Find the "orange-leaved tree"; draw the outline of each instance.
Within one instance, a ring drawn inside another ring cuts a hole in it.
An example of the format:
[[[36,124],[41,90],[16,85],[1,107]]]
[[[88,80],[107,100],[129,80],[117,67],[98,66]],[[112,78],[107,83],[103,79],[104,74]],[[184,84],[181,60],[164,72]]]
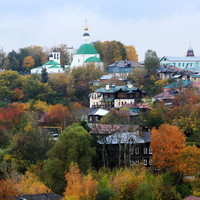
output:
[[[79,200],[83,199],[94,200],[97,194],[97,182],[94,180],[93,180],[91,176],[82,176],[80,173],[80,171],[77,165],[72,163],[69,171],[66,175],[67,185],[66,190],[64,193],[64,199],[62,200],[71,200],[69,199]]]
[[[70,120],[70,113],[68,108],[60,104],[56,104],[56,105],[49,106],[46,117],[46,122],[50,123],[64,127],[65,127],[66,124],[69,124]]]
[[[198,175],[198,174],[200,170],[200,160],[199,162],[200,154],[200,148],[197,148],[194,144],[193,146],[189,146],[185,147],[182,151],[182,154],[180,158],[178,160],[177,158],[177,163],[179,171],[183,173],[184,175],[189,176],[193,176]]]
[[[153,153],[153,163],[157,168],[161,170],[165,170],[169,169],[171,171],[178,171],[178,166],[176,161],[181,157],[183,149],[185,146],[185,140],[186,140],[185,136],[179,128],[175,126],[173,126],[169,124],[163,124],[157,129],[154,128],[152,131],[151,144],[151,146]]]
[[[13,179],[8,179],[6,180],[0,180],[0,199],[3,200],[9,200],[12,199],[10,198],[19,194],[15,188],[14,187],[14,183]]]

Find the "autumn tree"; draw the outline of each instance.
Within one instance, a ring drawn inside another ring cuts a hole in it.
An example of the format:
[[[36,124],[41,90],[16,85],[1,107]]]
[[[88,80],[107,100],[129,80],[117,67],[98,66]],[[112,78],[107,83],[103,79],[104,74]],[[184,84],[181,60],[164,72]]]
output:
[[[130,124],[131,121],[129,116],[128,112],[122,110],[120,111],[112,110],[101,119],[101,123],[104,124]]]
[[[180,159],[182,151],[185,146],[185,141],[186,139],[183,133],[182,133],[178,127],[167,124],[163,124],[157,129],[154,128],[152,131],[151,144],[151,146],[153,154],[153,164],[158,168],[162,170],[166,170],[168,169],[171,171],[178,171],[176,163],[177,160]]]
[[[64,66],[69,64],[69,54],[67,49],[67,45],[65,44],[61,44],[56,48],[60,53],[60,59],[61,63],[59,63],[63,66]]]
[[[100,54],[100,56],[103,61],[105,65],[106,66],[107,66],[112,63],[118,60],[125,60],[127,55],[125,45],[118,41],[107,41],[103,42],[97,41],[98,42],[94,42],[94,45],[97,50]]]
[[[149,49],[145,54],[145,61],[144,59],[145,65],[145,69],[149,69],[148,70],[152,69],[156,69],[158,66],[159,62],[159,58],[157,56],[156,52],[152,50]]]
[[[37,177],[34,173],[28,171],[27,170],[25,174],[20,176],[19,181],[18,180],[14,186],[15,190],[19,193],[17,194],[35,194],[48,193],[52,191],[45,185],[45,184],[40,181],[38,175]]]
[[[30,56],[34,59],[35,63],[35,66],[41,66],[42,64],[42,58],[44,54],[43,49],[42,47],[38,46],[29,46],[25,48],[28,50]]]
[[[24,58],[23,62],[23,66],[28,70],[30,70],[35,64],[35,62],[33,58],[31,57],[33,56],[28,56]]]
[[[86,107],[81,104],[77,102],[74,102],[69,105],[69,106],[71,113],[72,121],[75,123],[79,123],[81,121],[82,117],[85,113],[87,109]]]
[[[0,179],[0,199],[3,200],[8,200],[12,199],[10,198],[19,194],[15,188],[14,187],[14,183],[12,179],[6,180],[4,180]]]
[[[48,154],[48,158],[45,162],[43,172],[43,178],[45,182],[54,192],[61,193],[63,192],[65,187],[66,187],[66,183],[64,177],[65,171],[69,169],[71,162],[76,162],[81,172],[86,172],[91,166],[92,157],[95,155],[95,149],[91,145],[91,137],[89,133],[81,126],[75,123],[64,130],[58,139],[54,147],[50,150]]]
[[[181,155],[181,157],[177,160],[178,170],[182,173],[187,176],[195,176],[199,174],[200,166],[199,158],[200,156],[200,149],[194,145],[192,146],[188,146],[183,149]]]
[[[127,55],[126,54],[126,58],[127,60],[131,60],[137,63],[138,61],[138,55],[134,46],[125,46]]]
[[[23,172],[31,165],[35,164],[42,161],[47,158],[46,154],[48,150],[52,148],[54,144],[54,142],[50,137],[48,134],[40,132],[34,127],[34,125],[29,123],[24,129],[24,130],[19,133],[16,134],[12,139],[12,140],[9,151],[6,153],[11,155],[11,161],[15,163],[18,171]]]
[[[70,113],[68,108],[60,104],[56,104],[56,105],[49,106],[45,119],[46,122],[49,123],[57,125],[64,127],[68,124],[70,124]]]
[[[137,67],[139,68],[134,68],[133,72],[132,72],[128,75],[127,79],[133,81],[134,85],[137,87],[141,87],[142,85],[142,88],[145,82],[145,75],[147,72],[147,70]]]
[[[9,102],[7,103],[14,101],[12,100],[17,100],[17,98],[21,99],[22,96],[16,94],[21,92],[22,86],[22,79],[20,75],[16,72],[12,71],[5,71],[1,73],[0,74],[0,98],[1,102]]]
[[[79,200],[83,199],[94,200],[97,194],[97,182],[94,180],[93,180],[91,176],[82,176],[80,173],[80,171],[77,165],[72,163],[72,164],[70,167],[69,172],[67,172],[65,176],[67,181],[67,185],[66,190],[64,193],[64,200],[75,199]]]
[[[42,83],[41,80],[40,76],[36,74],[32,74],[32,75],[24,77],[23,87],[23,91],[25,96],[24,95],[24,100],[34,99],[37,100],[47,101],[47,102],[51,100],[49,97],[53,95],[55,92],[53,91],[48,83]]]

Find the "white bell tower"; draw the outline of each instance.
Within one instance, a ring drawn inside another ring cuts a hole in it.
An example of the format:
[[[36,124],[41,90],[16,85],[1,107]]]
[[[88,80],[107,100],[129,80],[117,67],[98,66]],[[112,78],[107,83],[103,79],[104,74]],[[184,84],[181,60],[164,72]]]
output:
[[[60,64],[60,52],[59,52],[55,49],[50,53],[49,58],[49,60],[52,60],[57,63]]]

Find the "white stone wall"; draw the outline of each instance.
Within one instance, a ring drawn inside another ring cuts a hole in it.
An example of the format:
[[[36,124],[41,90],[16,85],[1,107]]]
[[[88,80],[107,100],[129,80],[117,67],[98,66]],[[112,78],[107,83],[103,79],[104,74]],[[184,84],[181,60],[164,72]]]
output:
[[[101,94],[102,93],[98,93],[94,92],[90,94],[90,108],[92,108],[94,106],[101,105],[101,101],[103,97]]]
[[[90,57],[96,57],[100,58],[100,55],[98,54],[76,54],[73,56],[73,60],[70,66],[70,68],[74,68],[79,66],[83,66],[85,60],[89,58]]]
[[[122,106],[123,105],[128,103],[129,104],[134,104],[135,100],[136,99],[115,99],[114,102],[114,107],[117,108],[121,108]]]

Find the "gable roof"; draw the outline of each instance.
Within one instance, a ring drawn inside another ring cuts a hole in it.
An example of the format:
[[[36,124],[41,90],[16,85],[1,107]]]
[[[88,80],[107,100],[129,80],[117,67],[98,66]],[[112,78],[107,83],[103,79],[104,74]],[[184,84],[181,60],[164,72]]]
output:
[[[109,65],[108,67],[114,67],[112,66],[117,67],[136,67],[137,65],[137,63],[133,61],[121,60],[119,61],[117,61]]]
[[[177,81],[168,85],[162,88],[180,88],[181,87],[182,88],[192,84],[192,82],[187,80],[181,80]]]
[[[127,87],[129,86],[117,86],[113,85],[115,86],[110,86],[110,87],[107,91],[105,87],[96,89],[95,92],[100,93],[114,93],[120,91],[120,90],[125,92],[127,93],[131,93],[135,91],[140,90],[139,88],[133,86],[130,88]],[[145,93],[144,91],[141,92]]]
[[[110,135],[105,138],[100,138],[96,141],[100,144],[125,144],[131,141],[133,143],[138,144],[142,144],[147,142],[148,144],[151,140],[151,133],[149,132],[144,133],[140,134],[137,130],[137,132],[121,132],[115,133]]]
[[[161,93],[153,97],[155,98],[165,100],[173,100],[175,97],[179,92],[178,90],[175,90],[171,89],[173,90],[168,90]]]
[[[87,44],[82,44],[77,51],[76,54],[99,54],[95,48],[92,44],[89,44],[85,43]]]
[[[90,108],[88,113],[86,114],[89,115],[94,115],[103,116],[107,114],[108,112],[109,114],[109,111],[105,109],[99,108]]]

